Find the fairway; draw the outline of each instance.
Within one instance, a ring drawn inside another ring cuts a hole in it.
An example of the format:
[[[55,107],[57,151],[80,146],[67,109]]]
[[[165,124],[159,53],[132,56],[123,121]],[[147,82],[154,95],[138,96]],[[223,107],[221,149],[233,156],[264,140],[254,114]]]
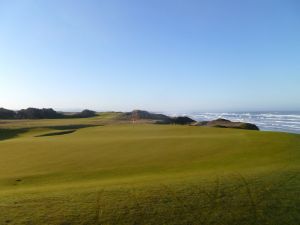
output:
[[[63,127],[55,123],[47,124],[47,120],[36,121],[34,126],[24,126],[24,122],[12,126],[15,130],[0,130],[0,200],[0,224],[108,224],[200,224],[248,225],[253,224],[297,224],[300,220],[300,180],[298,175],[300,170],[300,135],[283,133],[251,131],[231,129],[170,125],[136,124],[97,124],[97,126],[77,126],[91,119],[63,120]],[[9,132],[15,135],[4,135]]]
[[[300,225],[300,44],[300,0],[196,1],[156,0],[152,1],[94,0],[87,1],[55,0],[0,0],[0,225]]]

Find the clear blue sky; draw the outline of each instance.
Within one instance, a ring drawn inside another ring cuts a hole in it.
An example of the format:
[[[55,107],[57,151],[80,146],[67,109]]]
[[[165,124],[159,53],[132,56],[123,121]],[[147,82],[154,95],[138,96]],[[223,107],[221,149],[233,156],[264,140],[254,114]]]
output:
[[[53,107],[57,109],[127,110],[139,108],[154,111],[225,111],[248,110],[300,110],[300,1],[296,0],[145,0],[42,0],[0,0],[0,106],[15,109],[30,107]]]

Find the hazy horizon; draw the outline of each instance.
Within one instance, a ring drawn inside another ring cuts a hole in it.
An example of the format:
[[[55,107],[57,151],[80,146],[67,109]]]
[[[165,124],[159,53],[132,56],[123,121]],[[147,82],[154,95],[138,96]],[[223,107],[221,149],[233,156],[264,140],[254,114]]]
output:
[[[31,107],[49,107],[66,111],[86,108],[99,111],[129,111],[135,109],[166,112],[191,112],[195,111],[208,112],[265,111],[300,111],[300,105],[300,26],[299,1],[294,0],[282,1],[272,0],[239,1],[235,0],[225,1],[198,1],[194,0],[184,1],[139,1],[135,0],[125,1],[118,0],[108,1],[57,1],[15,1],[5,0],[0,2],[0,107],[15,109]]]
[[[9,108],[1,106],[0,107],[0,108],[4,108],[10,110],[17,111],[23,109],[32,108],[36,108],[40,109],[45,108],[51,108],[55,110],[55,111],[64,112],[79,112],[86,109],[95,111],[96,112],[129,112],[135,110],[139,110],[157,113],[176,114],[180,115],[184,114],[203,113],[300,113],[300,110],[210,110],[212,111],[204,110],[187,110],[183,109],[177,110],[154,110],[147,108],[132,108],[127,110],[109,109],[105,109],[85,108],[60,108],[44,106],[40,107],[31,106],[20,108]]]

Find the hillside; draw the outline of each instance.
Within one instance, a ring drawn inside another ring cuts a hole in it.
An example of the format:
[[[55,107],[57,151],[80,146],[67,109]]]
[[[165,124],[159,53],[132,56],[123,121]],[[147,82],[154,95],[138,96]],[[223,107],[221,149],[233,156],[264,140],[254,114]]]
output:
[[[93,117],[97,115],[96,112],[89,110],[86,109],[81,112],[77,113],[73,113],[69,115],[59,112],[56,111],[51,108],[44,108],[40,109],[36,108],[31,108],[23,109],[15,111],[6,109],[4,108],[0,108],[0,119],[52,119],[73,118],[86,118]]]
[[[253,130],[259,130],[259,128],[254,124],[239,122],[232,122],[228,120],[223,119],[219,119],[211,121],[202,121],[198,122],[186,116],[182,116],[172,117],[162,114],[156,113],[152,113],[147,111],[141,110],[134,110],[131,112],[112,112],[104,113],[106,112],[98,113],[86,109],[81,112],[77,113],[67,113],[57,112],[50,108],[44,108],[40,109],[34,108],[30,108],[24,109],[17,111],[8,110],[0,107],[0,120],[31,119],[61,119],[82,118],[86,118],[97,117],[97,115],[109,114],[113,115],[110,123],[143,123],[166,124],[175,124],[184,125],[203,126],[225,128],[233,128]],[[1,121],[5,123],[8,121]]]
[[[192,125],[197,126],[205,126],[210,127],[227,128],[243,129],[252,130],[259,130],[259,129],[255,124],[240,122],[232,122],[232,121],[220,118],[215,120],[209,121],[203,121],[197,122]]]
[[[15,121],[9,124],[0,124],[0,136],[5,137],[10,132],[15,134],[0,140],[0,224],[47,224],[51,225],[84,224],[148,224],[166,224],[175,225],[196,224],[246,225],[253,224],[283,224],[296,225],[300,219],[299,209],[300,199],[298,193],[300,182],[299,178],[300,160],[300,135],[270,132],[260,132],[235,129],[223,129],[206,127],[144,124],[112,124],[108,122],[122,114],[112,113],[93,118],[79,119],[39,120]]]
[[[156,113],[152,113],[147,111],[141,110],[133,110],[132,112],[128,112],[120,114],[119,119],[122,120],[141,123],[146,122],[150,123],[163,124],[178,124],[185,125],[190,124],[196,122],[196,121],[186,116],[171,117],[163,114]]]

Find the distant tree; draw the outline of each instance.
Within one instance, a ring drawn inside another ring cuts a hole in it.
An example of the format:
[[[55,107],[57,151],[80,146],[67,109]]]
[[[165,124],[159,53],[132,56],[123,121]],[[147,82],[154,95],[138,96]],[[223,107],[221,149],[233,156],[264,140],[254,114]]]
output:
[[[96,112],[91,110],[86,109],[81,112],[73,115],[74,118],[86,118],[93,117],[97,115]]]
[[[50,119],[63,118],[64,116],[65,115],[61,114],[50,108],[36,109],[38,108],[26,108],[28,109],[23,109],[18,111],[16,117],[19,119]]]
[[[66,115],[62,113],[60,113],[56,111],[51,108],[44,108],[40,109],[30,107],[32,108],[22,109],[16,112],[14,111],[3,108],[0,108],[0,119],[49,119],[70,118],[84,118],[93,117],[97,115],[95,111],[89,110],[87,109],[82,111],[82,112],[71,115]]]
[[[172,123],[176,124],[187,125],[185,124],[190,124],[196,122],[196,121],[186,116],[180,116],[178,117],[172,117],[171,119]]]
[[[16,115],[16,112],[12,110],[9,110],[4,108],[0,108],[0,119],[14,119]]]

